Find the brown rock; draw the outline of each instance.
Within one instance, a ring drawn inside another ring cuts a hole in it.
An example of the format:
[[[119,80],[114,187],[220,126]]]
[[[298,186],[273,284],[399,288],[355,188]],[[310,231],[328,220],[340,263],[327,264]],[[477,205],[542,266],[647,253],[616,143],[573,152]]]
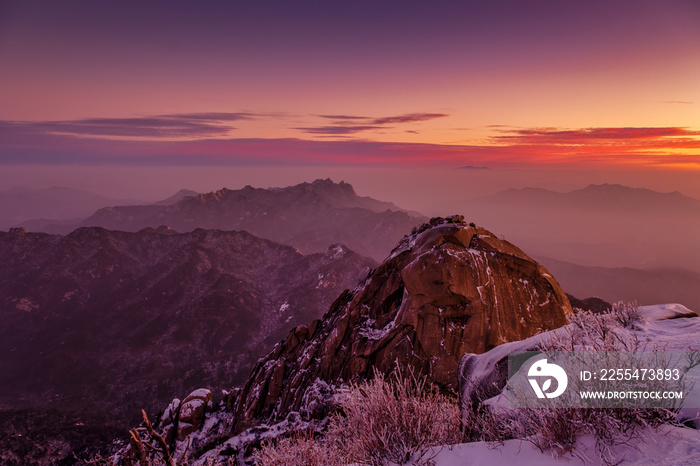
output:
[[[434,219],[411,235],[405,237],[389,258],[370,274],[361,287],[340,297],[320,322],[293,330],[284,343],[258,364],[244,386],[235,406],[237,431],[261,419],[280,419],[290,412],[300,410],[304,394],[319,380],[331,383],[371,377],[374,368],[386,373],[397,367],[411,368],[424,374],[444,389],[456,391],[458,383],[457,371],[461,356],[466,353],[482,353],[505,342],[520,340],[541,332],[564,325],[572,311],[568,300],[556,281],[545,269],[516,247],[482,228],[466,225],[460,217]]]
[[[208,404],[212,401],[212,393],[207,389],[199,389],[194,391],[184,399],[180,407],[179,414],[177,431],[179,440],[183,440],[186,436],[200,428],[204,420]]]

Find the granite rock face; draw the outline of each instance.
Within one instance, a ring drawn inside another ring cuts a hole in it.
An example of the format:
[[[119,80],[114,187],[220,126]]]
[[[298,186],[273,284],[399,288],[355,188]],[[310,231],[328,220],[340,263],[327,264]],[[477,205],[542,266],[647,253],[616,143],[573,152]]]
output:
[[[389,372],[396,367],[411,368],[427,376],[445,390],[457,391],[459,359],[466,353],[483,353],[505,342],[521,340],[541,332],[563,326],[572,311],[569,301],[555,279],[541,266],[516,247],[482,228],[465,224],[461,216],[434,220],[404,238],[381,265],[370,273],[358,288],[344,293],[337,299],[323,319],[297,327],[267,357],[260,360],[233,404],[235,430],[239,431],[262,420],[273,421],[281,419],[291,412],[304,412],[304,395],[319,381],[335,384],[371,377],[374,370]],[[316,409],[313,416],[323,416],[323,410]]]

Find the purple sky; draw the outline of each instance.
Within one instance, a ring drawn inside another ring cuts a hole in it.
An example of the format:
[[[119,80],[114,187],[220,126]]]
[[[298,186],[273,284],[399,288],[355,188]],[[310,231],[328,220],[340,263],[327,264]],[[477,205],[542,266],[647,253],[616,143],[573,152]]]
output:
[[[202,167],[201,177],[192,184],[219,187],[205,181],[220,167],[242,170],[261,167],[273,180],[293,167],[352,173],[401,168],[456,170],[462,166],[487,166],[493,169],[560,173],[542,183],[576,185],[582,181],[563,173],[607,171],[611,181],[649,179],[652,172],[669,189],[700,172],[700,3],[693,0],[652,1],[624,0],[574,2],[552,1],[445,2],[401,1],[306,2],[262,1],[122,1],[118,2],[5,0],[0,5],[0,163],[6,175],[0,178],[0,190],[13,185],[83,183],[78,168],[102,172],[100,186],[120,186],[121,180],[108,174],[171,167]],[[175,187],[176,180],[161,179],[161,192]],[[64,175],[76,167],[74,179]],[[65,174],[51,180],[50,172]]]

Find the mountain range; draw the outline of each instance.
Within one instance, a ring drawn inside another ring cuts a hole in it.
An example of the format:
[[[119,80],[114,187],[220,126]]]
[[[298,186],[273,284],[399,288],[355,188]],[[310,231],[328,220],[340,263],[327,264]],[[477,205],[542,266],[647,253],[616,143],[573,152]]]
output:
[[[257,236],[293,246],[305,253],[324,252],[331,244],[342,243],[357,253],[379,260],[383,259],[404,233],[427,219],[419,214],[404,211],[393,204],[357,195],[351,185],[326,179],[283,188],[264,189],[248,186],[238,190],[224,189],[194,196],[189,192],[181,192],[167,201],[149,205],[104,207],[80,222],[72,225],[44,225],[41,231],[64,234],[78,227],[97,226],[113,230],[136,231],[149,227],[154,228],[165,225],[179,232],[186,232],[196,229],[245,230]]]
[[[0,327],[0,406],[4,411],[21,409],[56,410],[64,415],[86,414],[82,422],[101,416],[107,425],[125,427],[140,417],[140,408],[151,410],[170,400],[172,394],[185,392],[203,384],[214,387],[243,381],[255,361],[294,326],[320,317],[343,290],[354,286],[376,263],[336,244],[323,252],[305,255],[293,247],[282,245],[242,232],[197,229],[187,233],[177,233],[166,228],[146,229],[133,233],[83,227],[65,236],[26,232],[22,228],[0,233],[0,316],[4,324]]]
[[[517,243],[530,254],[552,258],[585,266],[610,267],[630,267],[642,269],[663,268],[684,269],[700,272],[700,244],[695,233],[700,230],[700,201],[677,193],[660,193],[646,189],[604,184],[563,193],[531,188],[507,190],[488,196],[470,200],[465,209],[465,216]]]

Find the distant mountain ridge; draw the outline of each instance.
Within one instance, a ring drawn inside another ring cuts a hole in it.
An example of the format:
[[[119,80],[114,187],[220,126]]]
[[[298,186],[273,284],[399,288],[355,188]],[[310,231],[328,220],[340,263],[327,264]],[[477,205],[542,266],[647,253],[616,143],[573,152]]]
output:
[[[680,207],[700,211],[700,200],[685,195],[677,191],[666,193],[659,192],[644,188],[634,188],[618,184],[607,184],[592,184],[580,189],[562,193],[541,188],[526,188],[518,189],[512,188],[480,199],[486,201],[505,201],[519,203],[546,202],[553,207],[557,206],[567,208],[573,207],[602,209],[623,208],[648,210],[655,209],[663,209],[671,205],[675,208]]]
[[[636,301],[640,305],[648,305],[666,302],[679,303],[695,311],[700,311],[700,273],[681,269],[655,269],[645,270],[626,267],[612,268],[584,266],[543,257],[535,256],[536,260],[548,268],[558,280],[564,290],[576,296],[597,296],[609,302],[623,301],[628,302]]]
[[[563,193],[537,188],[512,189],[470,200],[465,213],[469,218],[516,242],[529,254],[553,258],[586,266],[615,267],[652,268],[683,268],[700,272],[700,244],[696,232],[700,231],[700,201],[677,192],[662,193],[642,188],[634,188],[613,184],[602,184]]]
[[[49,231],[55,233],[66,233],[77,226],[98,226],[112,230],[137,231],[147,227],[156,228],[164,224],[179,232],[191,231],[197,228],[227,230],[245,230],[257,236],[293,246],[306,253],[325,251],[331,244],[342,243],[357,253],[382,260],[406,231],[426,220],[400,209],[393,204],[357,195],[351,185],[345,182],[335,183],[328,179],[282,188],[265,189],[248,186],[238,190],[223,189],[194,196],[183,195],[181,200],[169,205],[157,204],[151,205],[104,207],[78,225],[59,227]]]

